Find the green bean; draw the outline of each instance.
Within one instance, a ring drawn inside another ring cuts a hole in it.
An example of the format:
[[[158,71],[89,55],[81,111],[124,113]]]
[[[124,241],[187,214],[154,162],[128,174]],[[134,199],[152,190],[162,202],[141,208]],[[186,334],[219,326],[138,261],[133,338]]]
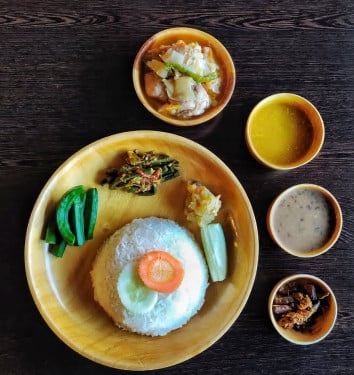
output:
[[[107,169],[105,178],[102,182],[103,185],[107,183],[111,189],[121,188],[129,192],[141,195],[154,195],[157,191],[157,185],[180,175],[178,161],[165,154],[157,153],[153,151],[145,152],[140,152],[137,150],[127,151],[126,163],[122,165],[119,169],[111,168]]]

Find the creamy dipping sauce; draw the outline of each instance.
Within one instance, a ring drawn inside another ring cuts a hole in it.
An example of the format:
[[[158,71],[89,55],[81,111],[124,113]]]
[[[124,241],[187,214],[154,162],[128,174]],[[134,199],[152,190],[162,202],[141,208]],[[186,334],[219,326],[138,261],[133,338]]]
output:
[[[327,199],[321,192],[308,188],[299,188],[288,192],[276,205],[273,209],[274,211],[272,222],[274,234],[279,242],[285,247],[295,251],[308,252],[321,247],[328,241],[333,230],[333,210]]]
[[[310,121],[304,112],[299,108],[291,103],[275,102],[262,106],[254,115],[250,130],[250,134],[253,146],[260,157],[273,164],[285,166],[295,162],[305,155],[311,145],[313,137],[312,128]]]

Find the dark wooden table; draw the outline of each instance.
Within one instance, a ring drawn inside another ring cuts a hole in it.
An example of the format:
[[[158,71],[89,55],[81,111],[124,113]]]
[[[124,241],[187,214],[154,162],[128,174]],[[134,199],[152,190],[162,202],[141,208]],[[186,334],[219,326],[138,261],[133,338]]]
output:
[[[0,1],[0,252],[1,298],[0,321],[0,374],[117,374],[125,372],[101,366],[82,357],[62,343],[47,326],[33,303],[27,284],[24,267],[24,241],[27,223],[34,203],[44,184],[59,165],[83,146],[108,135],[133,129],[155,129],[183,135],[209,148],[231,168],[246,190],[254,209],[260,236],[260,254],[257,275],[249,300],[240,316],[228,332],[209,349],[186,362],[155,373],[182,374],[325,374],[348,374],[354,372],[354,306],[353,302],[354,276],[353,232],[354,210],[353,198],[354,156],[354,2],[346,0],[325,0],[314,2],[306,0],[264,1],[254,0],[174,1],[28,1]],[[233,57],[237,71],[237,81],[234,94],[228,106],[215,124],[182,129],[159,122],[142,107],[134,92],[131,79],[132,62],[138,49],[147,38],[159,30],[174,26],[188,26],[202,29],[219,38]],[[246,119],[253,106],[262,98],[275,92],[293,92],[304,96],[315,104],[323,116],[326,129],[324,146],[316,159],[299,169],[282,173],[269,170],[259,165],[248,153],[243,137]],[[274,196],[291,185],[304,182],[316,183],[329,189],[341,203],[344,219],[344,227],[339,240],[331,250],[320,257],[304,260],[295,258],[281,251],[270,239],[265,224],[266,211]],[[295,346],[282,339],[272,327],[267,314],[267,297],[273,285],[283,276],[299,272],[311,273],[324,279],[334,290],[339,306],[338,319],[333,331],[323,342],[307,347]]]

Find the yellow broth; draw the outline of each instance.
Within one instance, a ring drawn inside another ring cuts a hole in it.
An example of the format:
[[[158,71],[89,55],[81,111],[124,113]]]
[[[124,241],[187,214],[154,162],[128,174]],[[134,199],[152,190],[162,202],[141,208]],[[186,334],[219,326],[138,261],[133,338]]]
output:
[[[313,136],[312,127],[310,121],[304,112],[297,106],[287,103],[279,102],[264,106],[254,113],[250,130],[250,135],[254,148],[261,158],[272,164],[285,166],[295,162],[303,157],[311,146]]]

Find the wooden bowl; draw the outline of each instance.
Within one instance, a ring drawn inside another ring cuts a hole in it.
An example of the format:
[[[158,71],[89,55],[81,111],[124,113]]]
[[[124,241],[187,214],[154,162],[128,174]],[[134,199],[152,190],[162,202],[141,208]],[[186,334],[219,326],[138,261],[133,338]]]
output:
[[[317,343],[325,338],[332,330],[335,324],[337,316],[337,304],[335,296],[330,287],[322,280],[316,276],[305,274],[294,274],[286,277],[280,280],[274,287],[269,295],[268,308],[269,315],[272,323],[277,332],[285,339],[294,344],[303,345],[308,345]],[[326,306],[323,313],[318,315],[313,326],[303,332],[292,329],[286,329],[280,326],[273,311],[273,307],[274,299],[280,288],[290,282],[294,282],[295,281],[301,283],[311,283],[321,288],[324,293],[328,292],[329,296],[327,297]]]
[[[163,30],[153,35],[142,45],[135,58],[132,72],[134,88],[139,99],[146,109],[156,117],[161,120],[172,125],[181,126],[192,126],[204,123],[214,118],[225,108],[232,96],[234,90],[236,79],[236,73],[233,61],[229,53],[222,43],[213,36],[203,31],[197,29],[186,27],[176,27]],[[147,96],[144,87],[143,73],[144,69],[143,64],[143,59],[148,51],[161,45],[174,43],[179,40],[184,40],[186,43],[195,41],[204,46],[210,46],[221,69],[223,76],[223,81],[222,92],[216,105],[208,109],[201,115],[185,119],[181,119],[176,117],[168,116],[158,111],[158,103]]]
[[[247,146],[252,156],[260,163],[270,168],[278,170],[288,170],[296,168],[306,164],[316,157],[323,145],[325,132],[323,121],[320,114],[313,104],[302,96],[290,93],[278,93],[265,98],[256,105],[251,112],[247,120],[245,136]]]
[[[339,204],[335,197],[326,189],[318,185],[312,184],[298,184],[287,189],[277,196],[269,207],[267,214],[267,226],[269,234],[277,245],[285,251],[292,255],[299,257],[306,258],[314,257],[323,254],[333,247],[340,235],[342,229],[343,221],[341,209]],[[319,235],[321,225],[326,229],[323,234]],[[303,204],[300,201],[304,196],[307,197]],[[303,245],[305,240],[308,246]]]
[[[43,188],[34,206],[28,225],[25,244],[25,262],[28,284],[38,310],[54,333],[71,348],[91,360],[113,368],[129,370],[149,370],[167,367],[184,361],[207,349],[227,331],[239,316],[246,303],[254,283],[258,260],[258,236],[256,222],[250,202],[241,184],[229,168],[211,152],[197,143],[177,135],[155,131],[133,131],[103,138],[81,149],[58,168]],[[185,326],[162,337],[148,337],[124,331],[116,327],[108,316],[94,301],[90,273],[97,250],[106,238],[123,225],[138,217],[155,216],[172,219],[193,232],[201,245],[199,230],[187,222],[184,212],[186,193],[186,182],[191,179],[200,181],[216,194],[221,194],[222,207],[216,220],[223,224],[228,248],[228,275],[225,281],[208,285],[204,306]],[[86,188],[96,186],[99,194],[99,208],[94,238],[81,247],[68,247],[62,258],[57,258],[48,252],[48,247],[43,240],[43,232],[50,216],[64,192],[74,186],[83,184]],[[159,185],[157,193],[153,196],[139,196],[119,190],[111,190],[105,185],[100,185],[107,168],[113,166],[119,167],[127,151],[134,149],[166,153],[180,162],[181,176]]]

